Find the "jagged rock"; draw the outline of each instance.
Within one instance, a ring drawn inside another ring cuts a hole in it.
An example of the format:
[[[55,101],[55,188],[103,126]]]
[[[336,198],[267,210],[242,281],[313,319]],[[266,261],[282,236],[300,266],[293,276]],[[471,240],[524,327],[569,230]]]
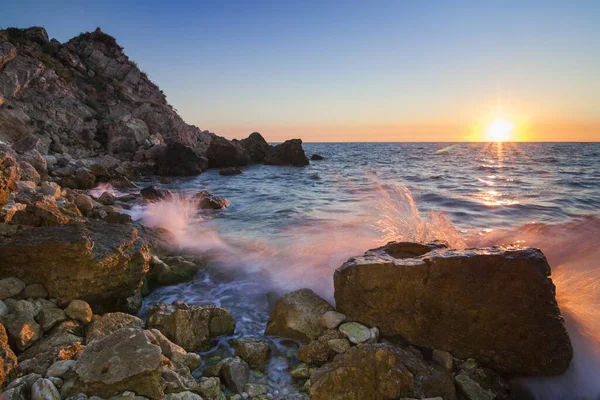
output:
[[[335,329],[343,322],[348,318],[345,315],[336,311],[327,311],[322,315],[320,322],[322,326],[326,329]]]
[[[197,392],[202,396],[204,400],[221,400],[224,396],[221,390],[221,386],[219,378],[215,377],[209,378],[204,377],[194,389]]]
[[[227,387],[235,393],[242,393],[246,384],[248,383],[249,375],[249,367],[247,363],[239,357],[234,357],[223,360],[221,364],[221,375]]]
[[[271,147],[262,136],[259,132],[254,132],[249,135],[249,137],[240,141],[240,143],[247,151],[250,157],[250,160],[255,163],[259,163],[264,161],[265,157],[271,149]]]
[[[53,199],[58,199],[61,195],[61,187],[57,184],[54,182],[42,182],[40,186],[40,191],[44,196],[48,196]]]
[[[156,329],[151,329],[143,331],[152,343],[158,345],[161,349],[163,355],[171,360],[175,363],[179,363],[184,365],[192,371],[199,367],[202,362],[201,357],[195,353],[188,353],[181,347],[168,340],[161,332]]]
[[[85,224],[70,224],[36,228],[19,232],[8,242],[0,245],[0,277],[15,276],[27,283],[42,283],[46,288],[50,296],[57,299],[58,303],[65,305],[74,299],[83,299],[94,305],[101,305],[108,309],[118,307],[118,302],[138,292],[144,276],[147,272],[149,256],[147,246],[139,237],[137,229],[131,226],[92,222]]]
[[[229,201],[223,197],[219,196],[212,195],[208,190],[203,190],[193,196],[193,200],[198,201],[198,208],[205,209],[221,209],[229,207]]]
[[[20,210],[15,213],[12,219],[13,223],[38,227],[67,224],[72,221],[68,216],[63,213],[55,203],[49,201],[43,200],[29,205],[23,210]]]
[[[318,154],[313,154],[310,159],[310,160],[315,161],[325,160],[324,159],[324,157]]]
[[[0,150],[0,207],[4,206],[8,201],[8,197],[9,193],[16,189],[16,181],[18,180],[19,172],[19,168],[16,160],[13,154]]]
[[[238,167],[248,165],[250,161],[250,157],[247,150],[236,140],[230,141],[221,137],[215,137],[210,144],[207,151],[208,167],[213,168]]]
[[[179,260],[175,257],[171,258],[170,263],[172,265],[168,265],[157,257],[152,255],[150,262],[150,270],[147,276],[148,286],[151,288],[170,285],[186,281],[192,278],[198,269],[198,266],[191,262],[184,260]]]
[[[379,249],[371,250],[361,257],[353,258],[337,269],[334,276],[336,304],[350,319],[379,328],[383,336],[400,336],[415,345],[448,351],[458,358],[474,358],[500,371],[517,375],[557,375],[566,370],[572,357],[572,347],[555,298],[555,288],[549,277],[550,268],[541,250],[506,246],[482,249],[450,250],[415,244],[393,243]]]
[[[284,337],[306,343],[313,339],[317,338],[323,333],[324,329],[320,323],[320,319],[325,312],[334,310],[332,306],[309,289],[302,289],[287,294],[283,296],[278,300],[267,324],[265,335]]]
[[[23,281],[17,278],[13,277],[8,277],[0,280],[0,300],[6,300],[4,299],[15,297],[25,289],[26,285]]]
[[[25,36],[30,40],[39,44],[43,45],[49,43],[49,40],[48,35],[46,31],[43,27],[31,27],[24,30]]]
[[[143,331],[130,328],[123,328],[107,336],[94,341],[87,345],[78,360],[75,369],[75,379],[67,388],[67,382],[63,388],[63,396],[83,393],[105,397],[114,396],[125,390],[132,391],[139,395],[154,399],[161,399],[163,395],[161,384],[161,365],[162,359],[160,347],[151,344]]]
[[[39,185],[41,178],[39,174],[34,167],[30,164],[24,161],[19,161],[19,168],[21,173],[20,178],[21,181],[31,181]]]
[[[166,176],[191,176],[198,175],[208,168],[208,161],[191,148],[180,143],[174,143],[165,147],[159,154],[156,161],[156,174]]]
[[[120,312],[115,312],[113,313],[107,313],[100,317],[94,319],[87,328],[86,337],[86,343],[90,343],[92,341],[106,336],[122,328],[132,328],[141,329],[144,325],[141,319],[132,315]]]
[[[6,329],[11,345],[20,351],[24,350],[30,346],[41,337],[42,331],[40,325],[36,322],[35,317],[39,312],[32,303],[25,300],[16,301],[13,313],[12,313],[3,318],[3,323]]]
[[[16,48],[10,43],[9,42],[1,41],[0,44],[0,67],[1,67],[7,63],[15,58],[17,54]]]
[[[234,167],[229,167],[227,168],[222,169],[219,171],[219,175],[224,176],[231,176],[238,175],[242,174],[242,170],[238,168]]]
[[[10,347],[8,343],[8,337],[4,325],[0,324],[0,387],[3,387],[4,382],[11,378],[13,374],[17,367],[18,362],[16,356]]]
[[[149,328],[156,328],[172,341],[181,346],[187,351],[198,351],[205,348],[209,339],[218,336],[225,334],[232,334],[235,329],[235,322],[228,310],[214,306],[190,306],[181,302],[176,302],[171,304],[163,303],[156,303],[149,311],[146,323]]]
[[[91,322],[93,315],[92,309],[88,303],[84,301],[80,300],[72,300],[69,304],[65,310],[66,315],[73,319],[77,320],[85,324]]]
[[[480,367],[475,360],[469,359],[459,365],[459,371],[455,377],[455,381],[458,391],[461,392],[466,399],[472,399],[489,398],[489,394],[492,394],[492,398],[499,400],[505,400],[509,398],[528,398],[534,396],[526,396],[525,393],[521,394],[513,391],[507,382],[499,375],[495,372],[487,368]]]
[[[141,188],[140,193],[143,199],[147,201],[152,202],[163,200],[171,197],[172,195],[170,191],[166,190],[159,189],[152,185],[142,189]]]
[[[267,155],[264,160],[264,163],[268,165],[295,166],[305,166],[309,164],[309,161],[302,147],[302,139],[291,139],[274,147]]]
[[[114,205],[116,201],[116,197],[112,194],[109,192],[103,192],[101,196],[98,199],[99,202],[104,205]]]
[[[296,379],[306,379],[310,378],[311,372],[309,365],[305,363],[301,363],[296,366],[290,370],[290,376]]]
[[[235,340],[233,344],[236,349],[235,354],[247,362],[252,369],[264,367],[267,363],[271,354],[271,349],[270,345],[267,341],[256,338],[241,338],[236,340]]]
[[[27,151],[19,157],[20,161],[26,162],[35,168],[36,172],[40,175],[47,175],[48,171],[47,162],[45,158],[37,150],[33,149],[28,151]]]
[[[358,398],[363,399],[379,399],[439,397],[446,399],[455,399],[455,390],[451,375],[431,367],[421,358],[409,351],[386,344],[361,344],[336,357],[333,362],[314,372],[311,376],[310,397],[315,400],[325,399],[329,400]]]
[[[32,385],[31,390],[31,400],[60,400],[61,398],[60,393],[51,380],[42,378],[40,378]]]

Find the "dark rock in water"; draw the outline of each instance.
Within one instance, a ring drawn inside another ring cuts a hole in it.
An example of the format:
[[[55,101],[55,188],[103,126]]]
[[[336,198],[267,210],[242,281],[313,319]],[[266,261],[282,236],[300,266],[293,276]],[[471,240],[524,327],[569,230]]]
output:
[[[277,302],[267,324],[265,335],[282,337],[299,341],[305,343],[317,338],[323,333],[324,327],[320,324],[320,320],[325,312],[333,310],[333,307],[310,289],[301,289],[282,296]]]
[[[196,351],[205,350],[207,344],[209,339],[215,337],[226,334],[233,334],[236,324],[228,310],[211,305],[207,306],[190,306],[181,302],[176,302],[172,304],[162,303],[155,304],[149,311],[147,318],[147,324],[148,328],[156,328],[166,336],[169,340],[182,347],[187,351]]]
[[[166,190],[159,189],[152,185],[151,186],[144,188],[140,190],[140,194],[141,194],[143,199],[147,201],[154,202],[166,199],[171,197],[172,195],[170,191]]]
[[[311,160],[315,161],[324,160],[325,157],[322,156],[318,154],[313,154],[310,159]]]
[[[310,398],[316,400],[375,399],[424,398],[440,397],[444,399],[455,399],[455,388],[450,374],[432,367],[425,362],[419,355],[407,350],[385,344],[361,344],[336,357],[332,363],[328,364],[314,372],[311,376]]]
[[[69,224],[27,229],[19,232],[9,241],[0,246],[0,277],[18,277],[26,283],[42,283],[52,298],[56,298],[59,304],[67,304],[74,299],[83,299],[94,305],[104,306],[107,310],[120,299],[128,298],[138,292],[143,279],[149,268],[149,257],[147,245],[141,240],[136,229],[132,226],[97,222],[91,222],[84,224]]]
[[[241,338],[234,341],[233,346],[236,350],[235,354],[248,363],[251,368],[262,368],[267,364],[271,354],[271,348],[268,341],[256,338]]]
[[[165,148],[160,154],[156,162],[156,172],[158,175],[179,176],[191,176],[198,175],[202,172],[207,169],[208,165],[207,160],[191,148],[180,143],[174,143],[165,147]]]
[[[242,173],[241,169],[234,167],[228,167],[230,168],[225,168],[220,170],[219,173],[220,175],[225,176],[230,176],[242,174]]]
[[[252,162],[257,163],[263,162],[266,156],[271,149],[271,147],[262,136],[259,132],[254,132],[249,135],[249,137],[240,141],[240,144],[248,151],[250,158]]]
[[[204,190],[193,196],[193,200],[198,201],[198,207],[202,209],[221,209],[229,207],[229,201],[223,197],[219,196],[215,196],[206,190]]]
[[[268,165],[295,166],[305,166],[309,164],[309,161],[302,147],[302,139],[290,139],[276,146],[269,152],[265,158],[264,163]]]
[[[247,150],[236,140],[230,141],[221,137],[215,137],[211,142],[207,150],[208,166],[211,168],[219,168],[243,166],[250,164],[250,156]]]
[[[510,246],[462,250],[434,249],[440,245],[423,246],[419,244],[393,243],[381,248],[368,251],[364,256],[352,258],[335,271],[334,278],[336,303],[339,310],[355,321],[379,328],[384,337],[401,337],[412,344],[428,348],[445,350],[462,359],[473,358],[494,369],[512,375],[559,375],[567,369],[574,352],[555,298],[555,288],[550,278],[550,268],[543,253],[537,249],[527,249]]]

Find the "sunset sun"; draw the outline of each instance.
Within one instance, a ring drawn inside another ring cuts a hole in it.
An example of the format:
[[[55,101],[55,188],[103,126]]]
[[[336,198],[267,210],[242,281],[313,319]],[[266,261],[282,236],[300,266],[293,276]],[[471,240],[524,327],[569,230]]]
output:
[[[508,141],[511,137],[514,130],[514,126],[513,122],[503,118],[495,118],[487,127],[486,132],[486,136],[487,140],[497,142],[501,142]]]

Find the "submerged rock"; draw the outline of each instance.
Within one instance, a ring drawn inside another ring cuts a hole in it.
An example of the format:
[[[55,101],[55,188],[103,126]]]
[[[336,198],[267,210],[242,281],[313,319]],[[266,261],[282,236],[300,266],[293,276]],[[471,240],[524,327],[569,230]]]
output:
[[[50,296],[57,299],[58,303],[65,305],[75,299],[83,299],[92,304],[102,305],[108,309],[118,307],[118,302],[137,293],[141,285],[142,279],[149,269],[148,262],[149,257],[147,245],[141,240],[136,229],[130,226],[92,222],[85,224],[72,224],[35,228],[20,231],[8,242],[0,245],[0,277],[16,276],[28,283],[42,283],[46,288]]]
[[[277,302],[267,324],[265,331],[265,335],[278,336],[299,341],[305,343],[317,338],[323,333],[324,329],[321,325],[320,321],[324,313],[334,309],[331,305],[309,289],[301,289],[282,296]]]
[[[313,154],[310,159],[310,160],[315,161],[325,160],[324,159],[324,157],[318,154]]]
[[[140,193],[143,199],[150,202],[154,202],[166,199],[171,197],[172,195],[171,191],[159,189],[152,185],[142,189],[141,188]]]
[[[415,345],[448,351],[458,358],[474,358],[502,372],[517,375],[558,375],[566,370],[572,357],[572,347],[555,298],[555,288],[549,277],[550,268],[542,252],[536,249],[526,249],[508,246],[480,249],[454,250],[440,249],[438,245],[427,246],[407,243],[393,243],[381,248],[368,251],[364,256],[353,258],[337,269],[334,276],[336,305],[351,319],[380,329],[383,336],[400,336]]]
[[[266,365],[271,354],[271,349],[270,345],[267,341],[256,338],[241,338],[234,341],[233,345],[236,349],[236,355],[246,361],[251,368],[261,368]]]
[[[228,167],[230,168],[225,168],[220,170],[219,173],[219,175],[224,176],[232,176],[242,174],[242,170],[238,168],[234,167]]]
[[[193,196],[193,200],[198,201],[198,208],[205,209],[221,209],[229,207],[229,201],[223,197],[219,196],[212,195],[208,190],[204,190]]]
[[[295,166],[304,166],[309,165],[309,161],[302,147],[302,139],[290,139],[276,146],[269,152],[265,158],[264,163],[268,165]]]
[[[208,339],[226,334],[233,334],[236,324],[228,310],[214,306],[190,306],[181,302],[176,302],[171,304],[163,303],[157,303],[149,310],[147,321],[148,328],[156,328],[172,341],[178,345],[182,346],[186,351],[197,351],[204,350],[208,343]]]

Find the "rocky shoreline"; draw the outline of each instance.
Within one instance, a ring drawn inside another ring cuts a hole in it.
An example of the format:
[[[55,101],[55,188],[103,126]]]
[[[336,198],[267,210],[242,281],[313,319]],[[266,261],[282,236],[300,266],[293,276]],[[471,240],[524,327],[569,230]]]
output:
[[[151,399],[190,400],[298,398],[330,399],[515,399],[527,396],[508,381],[511,377],[560,375],[568,368],[573,352],[555,297],[549,266],[540,250],[505,247],[453,251],[443,243],[392,243],[349,260],[334,272],[336,309],[308,288],[286,294],[275,302],[264,336],[235,338],[231,342],[233,357],[201,357],[214,340],[234,334],[237,324],[229,310],[213,305],[197,306],[181,302],[153,304],[143,319],[138,316],[144,297],[157,288],[187,281],[206,266],[201,254],[181,254],[167,245],[169,232],[151,229],[132,221],[127,211],[134,204],[169,200],[174,194],[151,185],[141,190],[135,182],[196,175],[216,167],[224,177],[243,173],[243,167],[252,163],[300,167],[310,164],[298,138],[272,147],[257,131],[242,140],[229,140],[184,123],[155,84],[127,57],[115,39],[99,30],[79,35],[64,44],[49,39],[44,28],[0,30],[0,370],[1,399]],[[272,387],[264,369],[274,358],[274,337],[288,349],[289,372],[297,393],[282,393]],[[199,209],[217,210],[228,207],[228,200],[203,190],[190,199]],[[113,187],[127,194],[115,194]]]

